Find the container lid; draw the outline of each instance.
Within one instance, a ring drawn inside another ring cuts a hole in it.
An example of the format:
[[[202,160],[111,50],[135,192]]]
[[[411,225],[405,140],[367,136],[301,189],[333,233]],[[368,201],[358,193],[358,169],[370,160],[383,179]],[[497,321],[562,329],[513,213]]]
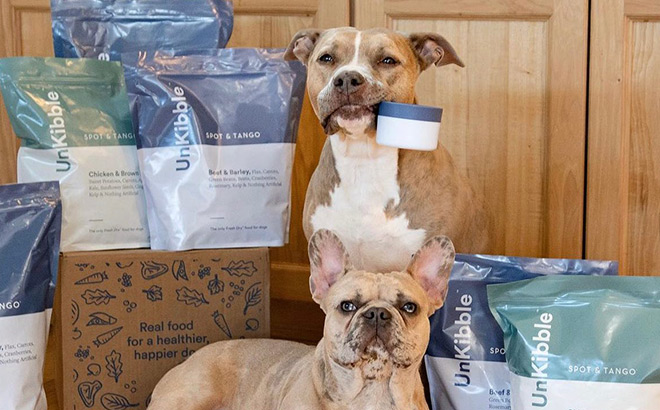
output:
[[[442,108],[412,104],[408,104],[384,101],[379,104],[378,113],[379,116],[384,116],[417,120],[435,122],[441,122],[442,115],[443,111]]]

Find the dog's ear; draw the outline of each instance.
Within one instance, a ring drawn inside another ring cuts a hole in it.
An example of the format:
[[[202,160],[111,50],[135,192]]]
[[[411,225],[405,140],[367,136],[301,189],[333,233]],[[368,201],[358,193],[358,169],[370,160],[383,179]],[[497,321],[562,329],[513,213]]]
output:
[[[416,253],[409,264],[407,270],[425,291],[431,304],[431,314],[443,305],[447,294],[449,277],[454,263],[455,255],[455,249],[450,239],[444,236],[436,236],[427,241]]]
[[[418,58],[422,72],[431,65],[440,66],[451,64],[455,64],[461,67],[465,66],[450,43],[445,38],[438,34],[434,33],[424,33],[412,33],[408,35],[411,47],[416,54]]]
[[[310,288],[313,298],[317,303],[321,304],[322,299],[326,296],[329,289],[335,283],[347,272],[350,266],[349,257],[344,246],[339,238],[330,230],[323,229],[315,232],[310,240],[308,248],[311,272],[310,279]]]
[[[294,36],[287,48],[284,55],[285,60],[299,60],[306,65],[311,54],[323,30],[315,29],[304,29],[297,32]]]

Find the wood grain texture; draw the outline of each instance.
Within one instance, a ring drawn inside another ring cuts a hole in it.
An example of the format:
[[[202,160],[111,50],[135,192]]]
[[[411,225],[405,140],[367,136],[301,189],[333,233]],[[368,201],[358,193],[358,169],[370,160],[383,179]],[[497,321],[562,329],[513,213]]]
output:
[[[25,55],[30,56],[53,56],[49,0],[0,0],[0,20],[2,37],[0,41],[0,58]],[[0,101],[0,153],[6,153],[0,163],[0,184],[16,183],[16,155],[19,143],[13,132],[3,101]]]
[[[586,0],[526,1],[441,1],[437,2],[382,0],[372,2],[357,0],[355,6],[355,25],[364,28],[385,24],[402,31],[434,31],[446,36],[466,63],[466,68],[448,67],[427,70],[421,77],[417,89],[420,103],[440,106],[445,109],[440,139],[477,190],[485,195],[494,228],[495,245],[490,253],[531,256],[582,257],[585,150],[587,33],[588,17]],[[489,13],[497,19],[482,19]]]
[[[660,9],[657,2],[637,0],[618,1],[592,0],[589,125],[589,139],[587,193],[586,257],[619,260],[621,273],[631,275],[660,275],[660,217],[657,212],[660,194],[658,134],[660,130],[658,81],[660,77],[660,55],[657,50],[660,45]]]
[[[628,169],[629,174],[628,197],[628,226],[625,251],[627,255],[626,271],[631,274],[652,273],[660,274],[660,116],[660,54],[660,22],[636,22],[632,23],[631,53],[632,59],[630,89],[630,139]]]

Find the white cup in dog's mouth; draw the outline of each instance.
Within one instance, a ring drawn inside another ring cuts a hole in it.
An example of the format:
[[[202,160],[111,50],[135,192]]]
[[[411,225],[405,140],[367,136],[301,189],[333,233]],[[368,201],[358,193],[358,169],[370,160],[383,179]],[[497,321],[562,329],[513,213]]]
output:
[[[442,108],[418,105],[389,102],[381,102],[378,109],[377,130],[376,142],[381,145],[413,150],[432,151],[437,149],[441,121],[443,112]]]

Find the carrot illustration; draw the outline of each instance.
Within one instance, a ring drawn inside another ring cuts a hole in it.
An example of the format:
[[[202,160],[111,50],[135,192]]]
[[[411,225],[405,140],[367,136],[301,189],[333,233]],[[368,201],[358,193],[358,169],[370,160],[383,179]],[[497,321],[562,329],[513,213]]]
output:
[[[225,318],[224,314],[220,313],[216,311],[212,315],[215,323],[220,329],[223,333],[225,333],[231,340],[232,336],[231,331],[229,327]]]
[[[119,333],[123,328],[123,325],[122,327],[118,327],[107,332],[100,334],[93,342],[96,347],[99,347],[107,343]]]
[[[97,272],[90,275],[74,283],[77,285],[94,284],[97,284],[103,282],[103,281],[108,279],[107,275],[104,270],[104,272]]]

